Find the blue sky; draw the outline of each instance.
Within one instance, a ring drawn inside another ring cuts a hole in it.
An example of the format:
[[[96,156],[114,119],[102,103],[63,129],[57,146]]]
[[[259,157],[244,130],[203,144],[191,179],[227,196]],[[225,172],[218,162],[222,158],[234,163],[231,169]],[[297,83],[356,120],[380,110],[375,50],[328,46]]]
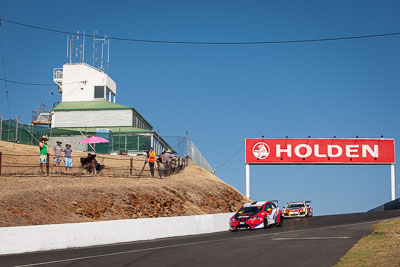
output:
[[[378,137],[382,134],[386,137],[399,139],[400,41],[400,36],[379,38],[312,43],[246,46],[216,46],[153,44],[111,41],[110,75],[117,83],[117,103],[135,107],[163,135],[184,135],[186,130],[213,167],[221,165],[238,150],[246,138],[257,138],[264,134],[266,138],[304,138],[308,136],[319,138]],[[143,1],[69,1],[64,3],[51,1],[1,1],[0,14],[2,18],[39,26],[74,32],[78,30],[90,33],[97,29],[101,35],[142,39],[227,42],[307,39],[400,32],[399,1]],[[390,200],[390,166],[251,166],[251,195],[254,200],[278,199],[282,207],[286,201],[311,200],[317,215],[365,211]],[[30,29],[2,22],[1,31],[7,79],[38,83],[52,83],[52,69],[64,65],[66,57],[66,35]],[[56,86],[29,86],[8,84],[12,117],[20,115],[23,122],[30,122],[32,111],[42,102],[50,104],[60,98],[49,93],[56,92]],[[217,169],[216,175],[245,194],[245,176],[244,153],[243,148],[232,160]],[[0,115],[9,118],[3,81],[0,85]],[[398,198],[400,190],[398,177],[396,186]],[[0,77],[3,77],[3,68],[0,64]],[[91,40],[87,39],[87,47],[91,46]]]

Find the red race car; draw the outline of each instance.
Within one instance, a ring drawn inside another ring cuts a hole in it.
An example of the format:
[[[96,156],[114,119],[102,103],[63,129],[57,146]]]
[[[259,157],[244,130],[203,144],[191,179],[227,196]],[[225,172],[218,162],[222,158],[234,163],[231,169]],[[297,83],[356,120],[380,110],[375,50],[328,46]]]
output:
[[[296,217],[311,217],[313,214],[313,210],[311,205],[311,201],[300,201],[296,202],[287,202],[287,206],[283,208],[283,215],[285,218]]]
[[[251,229],[266,228],[274,224],[278,226],[278,227],[282,226],[283,214],[282,210],[280,210],[277,204],[278,203],[277,199],[272,201],[258,201],[250,203],[245,204],[235,215],[231,217],[229,223],[230,231],[236,231],[242,228]]]

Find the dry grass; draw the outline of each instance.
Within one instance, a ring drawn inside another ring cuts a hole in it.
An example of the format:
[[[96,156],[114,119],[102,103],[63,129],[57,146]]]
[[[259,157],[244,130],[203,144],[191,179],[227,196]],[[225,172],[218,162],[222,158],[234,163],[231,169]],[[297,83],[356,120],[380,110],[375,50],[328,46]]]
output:
[[[400,266],[400,219],[389,219],[372,226],[374,231],[369,235],[361,239],[345,256],[341,258],[339,263],[336,265],[337,267],[358,266],[391,266],[396,267]]]
[[[199,167],[190,166],[185,168],[183,172],[163,179],[153,178],[143,178],[139,179],[126,177],[76,175],[78,176],[56,175],[49,176],[29,175],[0,176],[0,226],[30,225],[108,220],[150,217],[176,216],[228,212],[237,210],[241,205],[249,200],[232,187],[228,185],[212,174]],[[0,142],[0,150],[4,153],[30,154],[35,153],[39,156],[39,151],[37,147]],[[125,156],[113,156],[104,163],[114,167],[120,164],[120,158]],[[9,157],[6,161],[10,164],[15,164],[20,158]],[[37,163],[38,157],[32,158]]]

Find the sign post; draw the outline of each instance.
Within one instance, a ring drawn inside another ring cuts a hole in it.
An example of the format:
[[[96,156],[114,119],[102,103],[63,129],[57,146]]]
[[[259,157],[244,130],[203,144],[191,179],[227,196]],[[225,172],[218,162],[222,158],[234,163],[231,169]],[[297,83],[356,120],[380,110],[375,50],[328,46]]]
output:
[[[250,198],[250,165],[248,164],[246,164],[246,197],[249,198]]]
[[[246,196],[250,198],[250,165],[333,165],[391,165],[391,199],[395,200],[395,160],[394,139],[362,139],[358,138],[352,139],[310,139],[287,139],[245,139],[246,187]]]
[[[395,200],[395,165],[393,164],[391,164],[391,199],[392,201]]]

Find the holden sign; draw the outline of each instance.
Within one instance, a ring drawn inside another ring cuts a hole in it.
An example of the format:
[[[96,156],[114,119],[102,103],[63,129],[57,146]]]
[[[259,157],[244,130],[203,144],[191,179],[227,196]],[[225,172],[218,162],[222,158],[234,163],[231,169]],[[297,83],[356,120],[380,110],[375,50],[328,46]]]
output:
[[[246,163],[249,164],[390,164],[394,163],[394,139],[246,139]]]
[[[395,200],[395,156],[394,139],[335,139],[289,139],[245,139],[245,145],[246,181],[246,196],[250,199],[250,165],[264,165],[273,164],[278,165],[293,164],[372,164],[391,165],[391,199]]]
[[[270,152],[270,148],[269,147],[266,143],[262,142],[257,142],[253,147],[252,152],[254,156],[255,157],[259,159],[264,159],[268,157]]]

